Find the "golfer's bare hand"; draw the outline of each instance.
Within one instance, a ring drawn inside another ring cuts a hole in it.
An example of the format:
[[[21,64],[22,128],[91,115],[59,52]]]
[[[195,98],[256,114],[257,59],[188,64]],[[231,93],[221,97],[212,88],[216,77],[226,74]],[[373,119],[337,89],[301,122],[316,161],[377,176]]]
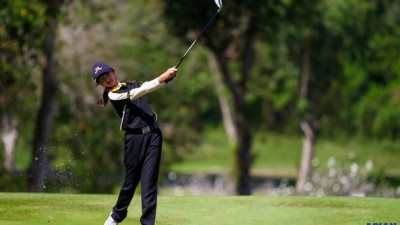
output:
[[[178,69],[174,67],[167,69],[164,73],[159,76],[158,79],[160,83],[167,81],[169,79],[173,78],[177,75]]]

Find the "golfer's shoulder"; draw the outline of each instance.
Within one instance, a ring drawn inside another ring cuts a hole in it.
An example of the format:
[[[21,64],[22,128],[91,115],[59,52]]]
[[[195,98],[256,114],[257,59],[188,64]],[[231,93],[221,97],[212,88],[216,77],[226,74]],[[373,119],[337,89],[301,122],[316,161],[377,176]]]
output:
[[[135,82],[122,82],[119,86],[115,88],[110,90],[108,94],[109,99],[112,100],[116,101],[120,100],[129,99],[131,96],[131,90],[138,88],[142,84]]]
[[[111,89],[109,93],[122,93],[127,92],[135,88],[140,87],[140,83],[134,82],[125,82],[121,83],[121,85],[115,88]]]

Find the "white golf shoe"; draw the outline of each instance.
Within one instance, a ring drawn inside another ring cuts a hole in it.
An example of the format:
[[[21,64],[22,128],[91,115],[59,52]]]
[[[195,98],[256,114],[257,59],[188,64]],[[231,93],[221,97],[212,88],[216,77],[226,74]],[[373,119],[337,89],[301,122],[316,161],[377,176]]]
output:
[[[105,221],[104,225],[118,225],[118,224],[111,216],[112,212],[106,221]]]

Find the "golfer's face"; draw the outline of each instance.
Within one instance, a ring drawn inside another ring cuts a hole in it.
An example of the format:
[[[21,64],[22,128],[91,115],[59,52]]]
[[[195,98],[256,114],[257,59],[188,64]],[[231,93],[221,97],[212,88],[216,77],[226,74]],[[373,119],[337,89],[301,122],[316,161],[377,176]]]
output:
[[[108,88],[109,87],[114,87],[118,82],[115,75],[114,71],[110,71],[109,73],[106,73],[99,78],[99,84],[103,86]]]

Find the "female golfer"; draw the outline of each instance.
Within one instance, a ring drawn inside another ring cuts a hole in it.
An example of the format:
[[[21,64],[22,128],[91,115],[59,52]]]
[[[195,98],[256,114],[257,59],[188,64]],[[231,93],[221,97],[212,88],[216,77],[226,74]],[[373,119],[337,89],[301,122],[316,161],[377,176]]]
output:
[[[120,129],[125,131],[124,144],[124,164],[126,172],[125,179],[120,191],[118,199],[110,215],[104,225],[114,225],[122,222],[127,217],[127,210],[139,182],[141,179],[142,209],[142,215],[140,219],[141,224],[146,225],[151,225],[155,223],[157,200],[157,185],[161,153],[162,145],[162,135],[157,123],[157,116],[142,96],[158,89],[170,79],[177,75],[177,68],[170,68],[156,78],[150,81],[142,83],[130,82],[122,83],[117,79],[114,68],[103,62],[97,62],[92,68],[92,75],[96,84],[99,84],[105,88],[103,95],[98,104],[105,107],[109,99],[121,119]]]

